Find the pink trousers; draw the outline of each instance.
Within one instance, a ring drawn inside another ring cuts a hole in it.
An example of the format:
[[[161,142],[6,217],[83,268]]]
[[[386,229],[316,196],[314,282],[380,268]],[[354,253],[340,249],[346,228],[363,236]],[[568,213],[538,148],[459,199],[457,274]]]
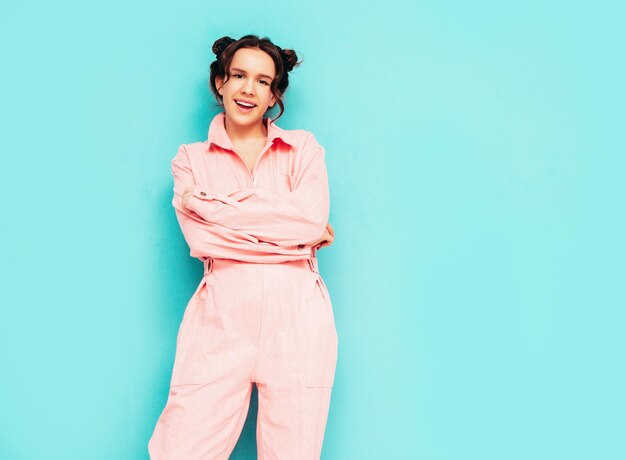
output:
[[[316,258],[269,264],[249,263],[234,260],[208,258],[204,263],[204,277],[188,304],[179,329],[169,395],[147,447],[152,460],[226,460],[234,449],[247,415],[253,382],[258,386],[258,408],[256,432],[258,460],[316,460],[320,458],[337,360],[338,340],[330,296],[318,270]]]

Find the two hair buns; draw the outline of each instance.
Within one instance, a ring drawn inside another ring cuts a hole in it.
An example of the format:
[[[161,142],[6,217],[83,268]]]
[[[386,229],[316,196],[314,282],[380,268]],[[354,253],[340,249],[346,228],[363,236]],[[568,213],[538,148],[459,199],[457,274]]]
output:
[[[292,71],[297,64],[297,56],[294,50],[290,49],[283,49],[275,45],[279,51],[286,71],[288,72]],[[216,56],[216,60],[220,59],[222,53],[227,46],[236,41],[236,40],[230,37],[226,36],[220,38],[215,41],[212,47],[212,51]]]

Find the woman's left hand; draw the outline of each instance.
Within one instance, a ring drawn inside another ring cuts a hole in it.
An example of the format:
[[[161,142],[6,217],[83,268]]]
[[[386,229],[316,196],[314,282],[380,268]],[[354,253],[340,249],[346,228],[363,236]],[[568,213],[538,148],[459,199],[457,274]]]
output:
[[[329,222],[327,225],[324,233],[314,244],[315,249],[318,250],[325,246],[329,246],[334,240],[334,230]]]

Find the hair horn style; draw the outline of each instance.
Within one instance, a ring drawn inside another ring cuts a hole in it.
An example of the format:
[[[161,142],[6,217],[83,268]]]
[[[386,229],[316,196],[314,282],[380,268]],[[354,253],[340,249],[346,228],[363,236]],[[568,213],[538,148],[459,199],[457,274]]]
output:
[[[216,55],[216,59],[219,60],[221,56],[221,55],[227,46],[236,41],[236,40],[230,37],[226,36],[224,36],[215,41],[215,42],[212,47],[212,52]]]

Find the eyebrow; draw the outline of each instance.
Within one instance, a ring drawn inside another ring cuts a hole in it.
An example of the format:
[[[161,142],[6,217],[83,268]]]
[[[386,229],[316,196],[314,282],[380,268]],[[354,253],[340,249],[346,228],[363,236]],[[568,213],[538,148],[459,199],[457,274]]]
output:
[[[231,68],[231,71],[239,71],[244,73],[248,73],[244,70],[239,68]],[[271,80],[273,80],[273,78],[268,75],[264,74],[258,74],[259,76],[267,78]]]

